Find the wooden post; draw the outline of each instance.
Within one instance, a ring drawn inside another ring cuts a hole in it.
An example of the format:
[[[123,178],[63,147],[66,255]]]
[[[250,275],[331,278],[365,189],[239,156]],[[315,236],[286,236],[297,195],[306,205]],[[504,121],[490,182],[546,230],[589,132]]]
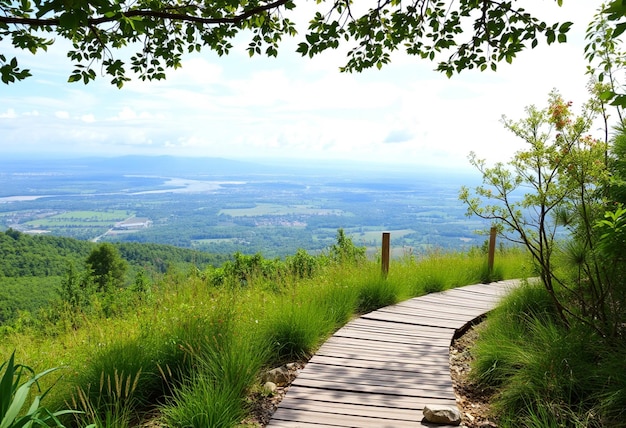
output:
[[[390,232],[383,232],[382,237],[382,263],[381,261],[382,269],[382,273],[384,277],[387,277],[389,271],[390,249]]]
[[[497,231],[497,227],[491,227],[490,231],[490,235],[488,253],[488,270],[490,276],[493,272],[495,253],[496,239]]]

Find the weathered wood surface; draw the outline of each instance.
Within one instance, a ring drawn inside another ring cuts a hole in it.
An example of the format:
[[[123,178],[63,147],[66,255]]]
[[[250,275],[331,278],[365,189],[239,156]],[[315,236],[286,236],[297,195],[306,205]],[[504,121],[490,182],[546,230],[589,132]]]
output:
[[[457,405],[450,375],[449,360],[449,347],[456,331],[493,308],[501,297],[518,283],[518,281],[502,281],[490,284],[480,284],[457,288],[416,298],[366,314],[342,327],[318,350],[294,382],[269,423],[270,428],[334,428],[339,427],[370,428],[395,428],[432,426],[423,421],[422,411],[426,404]]]

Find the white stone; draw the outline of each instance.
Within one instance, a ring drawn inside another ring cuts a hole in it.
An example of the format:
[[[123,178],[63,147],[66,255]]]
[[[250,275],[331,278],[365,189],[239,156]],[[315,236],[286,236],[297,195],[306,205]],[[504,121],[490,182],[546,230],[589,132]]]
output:
[[[280,367],[267,371],[263,379],[266,381],[272,382],[278,385],[284,385],[288,383],[290,379],[289,378],[289,371],[284,367]]]
[[[459,425],[461,421],[461,414],[459,410],[455,407],[451,406],[433,405],[428,405],[424,407],[423,412],[425,419],[429,422],[438,424]]]
[[[277,386],[275,383],[267,381],[263,386],[263,388],[266,393],[273,393],[277,390]]]

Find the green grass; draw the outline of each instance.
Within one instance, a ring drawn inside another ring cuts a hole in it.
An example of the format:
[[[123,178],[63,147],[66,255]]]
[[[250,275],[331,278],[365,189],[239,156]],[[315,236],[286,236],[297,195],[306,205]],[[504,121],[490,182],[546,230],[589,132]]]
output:
[[[494,408],[499,417],[499,427],[606,427],[622,426],[625,414],[626,382],[624,355],[626,344],[607,341],[586,325],[574,324],[568,328],[561,323],[553,308],[551,299],[541,285],[530,285],[516,290],[489,316],[487,326],[480,331],[480,338],[473,350],[475,358],[471,374],[480,385],[497,390]]]
[[[472,254],[436,253],[427,258],[406,258],[392,261],[388,278],[382,278],[378,262],[368,261],[357,266],[327,264],[311,278],[282,277],[273,279],[250,277],[246,282],[228,281],[221,287],[209,286],[208,276],[194,272],[171,272],[153,284],[149,298],[135,299],[130,293],[120,292],[112,297],[114,307],[123,308],[111,314],[98,307],[71,316],[80,323],[67,322],[62,317],[49,319],[56,325],[45,328],[17,330],[6,334],[0,342],[0,357],[8,356],[16,348],[20,361],[26,361],[37,370],[63,366],[63,376],[50,393],[49,402],[54,408],[63,408],[69,403],[86,413],[77,424],[95,423],[99,426],[116,427],[136,426],[147,418],[159,417],[172,426],[232,426],[246,415],[245,396],[259,384],[262,371],[290,361],[306,359],[336,330],[355,316],[427,292],[480,282],[485,255],[478,252]],[[523,276],[526,257],[520,251],[500,255],[497,261],[498,270],[506,278]]]

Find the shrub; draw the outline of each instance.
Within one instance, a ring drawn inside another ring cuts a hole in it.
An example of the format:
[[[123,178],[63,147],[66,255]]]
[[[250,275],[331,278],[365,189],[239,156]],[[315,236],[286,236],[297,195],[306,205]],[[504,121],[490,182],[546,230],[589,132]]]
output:
[[[37,374],[29,367],[21,364],[15,364],[14,351],[8,360],[0,365],[0,400],[0,428],[15,428],[30,427],[34,425],[49,427],[51,423],[57,427],[64,427],[59,418],[64,414],[77,413],[72,410],[62,410],[53,412],[42,406],[41,402],[49,392],[50,388],[40,394],[34,396],[30,405],[26,411],[22,411],[35,385],[40,392],[38,381],[58,368],[49,369]],[[23,383],[22,378],[29,373],[31,377]]]

